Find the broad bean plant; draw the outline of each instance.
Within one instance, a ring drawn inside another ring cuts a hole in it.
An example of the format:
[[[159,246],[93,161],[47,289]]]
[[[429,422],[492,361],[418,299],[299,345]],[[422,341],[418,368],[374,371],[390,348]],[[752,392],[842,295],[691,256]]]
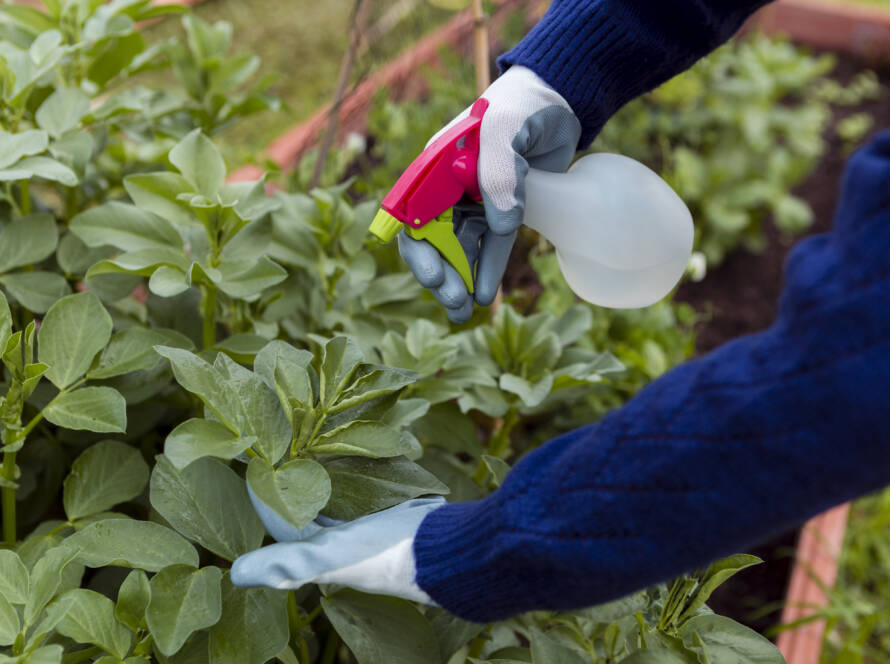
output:
[[[235,588],[228,577],[232,560],[270,541],[250,502],[251,491],[288,523],[302,528],[320,515],[347,521],[425,494],[470,501],[496,489],[518,457],[553,435],[619,405],[657,371],[628,373],[629,349],[663,341],[670,321],[651,327],[644,317],[618,336],[600,323],[601,311],[572,302],[538,309],[515,297],[490,320],[484,311],[460,329],[449,325],[440,308],[405,270],[392,249],[371,244],[365,232],[378,202],[351,199],[348,183],[312,191],[269,191],[264,181],[230,182],[216,137],[239,118],[277,105],[251,78],[260,65],[254,57],[230,53],[231,27],[182,16],[183,39],[148,44],[138,24],[183,9],[139,0],[46,0],[43,9],[3,4],[0,37],[0,436],[3,546],[0,550],[0,664],[258,664],[556,662],[777,662],[782,658],[767,640],[704,606],[714,586],[757,560],[737,555],[711,568],[607,605],[566,613],[536,612],[493,625],[469,624],[440,609],[330,586],[308,586],[295,591]],[[666,353],[660,371],[683,357]]]

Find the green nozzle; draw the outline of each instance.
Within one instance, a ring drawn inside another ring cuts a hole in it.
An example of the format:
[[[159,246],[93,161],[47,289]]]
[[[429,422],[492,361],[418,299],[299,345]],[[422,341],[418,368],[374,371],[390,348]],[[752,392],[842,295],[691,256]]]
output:
[[[385,209],[381,208],[378,211],[368,230],[384,243],[388,243],[394,239],[402,229],[402,223],[392,215],[388,213]]]

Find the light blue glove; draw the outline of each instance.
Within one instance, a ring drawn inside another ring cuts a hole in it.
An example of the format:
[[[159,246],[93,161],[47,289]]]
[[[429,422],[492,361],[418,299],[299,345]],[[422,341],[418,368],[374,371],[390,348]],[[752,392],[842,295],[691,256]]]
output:
[[[464,249],[474,275],[474,294],[470,295],[457,271],[428,242],[411,238],[404,231],[398,235],[400,253],[420,283],[431,290],[454,323],[466,322],[472,314],[474,301],[482,306],[490,305],[496,296],[519,228],[523,221],[525,198],[525,177],[530,167],[557,172],[567,171],[576,151],[581,132],[580,122],[564,98],[533,72],[525,67],[512,66],[481,95],[490,102],[480,127],[480,146],[477,174],[484,205],[484,214],[454,209],[455,232]],[[441,131],[446,130],[469,113],[468,108]]]
[[[322,517],[303,529],[295,529],[251,493],[256,511],[269,532],[278,542],[238,557],[231,568],[231,581],[238,586],[265,586],[281,589],[295,589],[309,583],[345,585],[364,592],[394,596],[431,605],[436,604],[416,583],[416,569],[413,551],[414,537],[425,516],[445,503],[445,499],[441,497],[415,499],[349,522],[340,522]]]

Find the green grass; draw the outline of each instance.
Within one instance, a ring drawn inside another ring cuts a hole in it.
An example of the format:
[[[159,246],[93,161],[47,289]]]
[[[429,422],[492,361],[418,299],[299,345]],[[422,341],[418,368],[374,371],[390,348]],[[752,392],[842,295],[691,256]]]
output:
[[[284,109],[255,116],[234,127],[219,139],[230,165],[239,165],[252,159],[271,141],[293,125],[308,117],[333,96],[341,60],[347,45],[353,0],[208,0],[192,10],[194,14],[206,21],[224,20],[233,24],[233,53],[251,52],[260,56],[263,63],[259,75],[275,75],[276,81],[270,90],[282,99]],[[356,72],[367,71],[392,57],[435,26],[448,19],[452,14],[422,1],[392,33],[371,48],[357,64]],[[183,35],[178,19],[171,19],[148,30],[148,40]],[[372,23],[393,3],[377,1]]]

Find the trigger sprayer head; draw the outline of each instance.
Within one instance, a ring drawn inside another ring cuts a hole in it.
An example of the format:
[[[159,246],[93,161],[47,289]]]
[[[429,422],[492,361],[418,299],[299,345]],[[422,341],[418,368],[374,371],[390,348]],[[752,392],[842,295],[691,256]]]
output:
[[[379,209],[368,230],[380,240],[385,243],[392,241],[398,234],[404,225],[395,217],[382,208]]]

